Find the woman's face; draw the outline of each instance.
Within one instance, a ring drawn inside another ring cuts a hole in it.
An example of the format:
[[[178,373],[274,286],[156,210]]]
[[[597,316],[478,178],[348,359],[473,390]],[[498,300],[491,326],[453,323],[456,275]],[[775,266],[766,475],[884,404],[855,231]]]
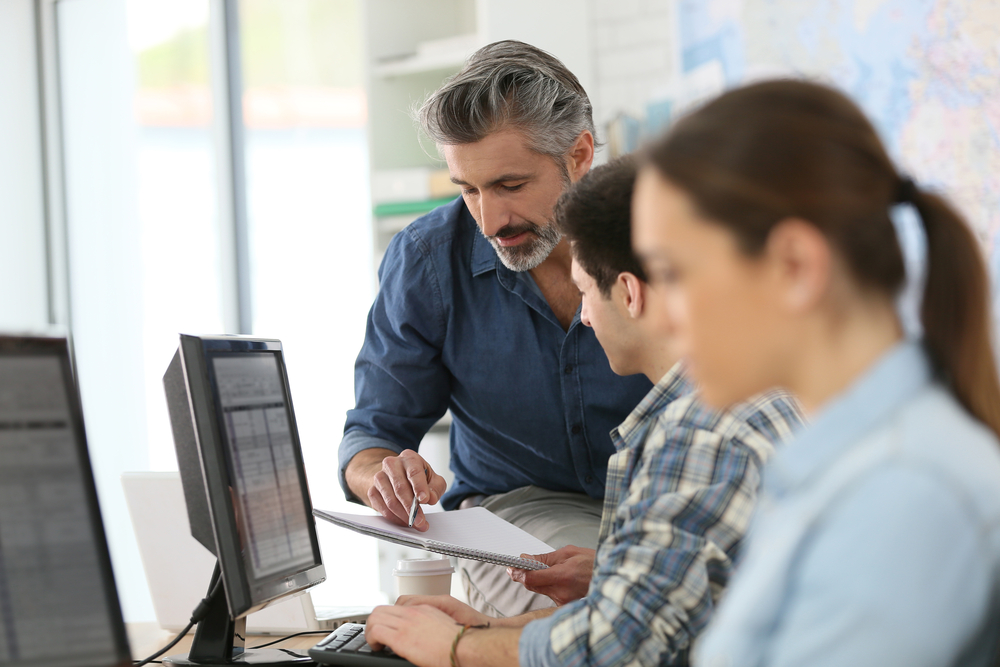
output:
[[[775,270],[764,254],[761,258],[749,257],[739,249],[736,238],[724,227],[702,217],[686,194],[666,180],[652,167],[646,167],[639,173],[633,203],[633,246],[658,294],[665,300],[669,315],[676,328],[677,348],[688,364],[688,371],[700,386],[703,399],[714,406],[725,407],[781,383],[782,348],[789,343],[778,301]]]

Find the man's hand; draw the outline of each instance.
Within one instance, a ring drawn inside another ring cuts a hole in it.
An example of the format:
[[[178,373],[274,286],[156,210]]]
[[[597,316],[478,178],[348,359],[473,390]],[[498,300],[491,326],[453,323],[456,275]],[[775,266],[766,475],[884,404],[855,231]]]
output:
[[[431,606],[445,613],[456,623],[462,625],[482,625],[501,626],[504,619],[491,618],[454,598],[449,595],[409,596],[400,596],[394,603],[399,606],[413,606],[426,605]]]
[[[439,608],[426,604],[398,604],[393,606],[377,607],[367,619],[365,634],[366,640],[376,651],[387,645],[398,655],[421,667],[451,667],[450,655],[452,646],[463,626]],[[496,628],[496,619],[482,618],[491,623],[491,629],[467,632],[457,647],[457,664],[481,667],[517,667],[520,628]],[[432,596],[443,599],[449,596]]]
[[[428,463],[415,451],[407,449],[397,455],[390,450],[375,448],[361,451],[351,459],[345,472],[348,483],[353,493],[387,518],[401,525],[407,525],[410,506],[416,492],[419,503],[431,505],[436,504],[445,491],[447,484],[443,477],[435,473]],[[422,510],[418,509],[413,527],[425,532],[429,527]]]
[[[421,667],[450,667],[450,650],[456,634],[461,628],[452,618],[438,609],[429,605],[401,606],[377,606],[368,617],[365,628],[366,641],[375,650],[380,650],[385,646],[391,647],[396,654]]]
[[[513,580],[522,584],[530,591],[548,596],[559,606],[581,598],[587,594],[592,576],[596,551],[570,545],[546,554],[534,555],[522,555],[522,557],[537,560],[549,565],[549,569],[537,570],[526,570],[515,568],[508,568],[508,574]]]

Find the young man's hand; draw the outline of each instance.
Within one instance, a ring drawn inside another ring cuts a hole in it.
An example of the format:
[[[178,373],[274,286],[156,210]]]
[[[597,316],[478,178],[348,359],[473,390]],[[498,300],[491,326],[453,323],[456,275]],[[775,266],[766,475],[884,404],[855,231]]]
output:
[[[402,606],[377,606],[368,617],[365,628],[365,640],[375,650],[380,650],[385,646],[391,647],[395,653],[422,667],[450,667],[450,647],[460,627],[448,615],[428,605]]]
[[[398,606],[413,606],[426,605],[431,606],[447,614],[456,623],[462,625],[485,625],[489,623],[495,627],[501,619],[491,618],[454,598],[449,595],[437,595],[427,596],[407,595],[398,597],[395,603]]]
[[[522,554],[522,557],[537,560],[549,565],[549,569],[537,570],[525,570],[517,568],[508,568],[508,574],[513,580],[522,584],[530,591],[548,596],[559,606],[581,598],[587,594],[592,576],[596,551],[571,545],[546,554],[534,555]]]

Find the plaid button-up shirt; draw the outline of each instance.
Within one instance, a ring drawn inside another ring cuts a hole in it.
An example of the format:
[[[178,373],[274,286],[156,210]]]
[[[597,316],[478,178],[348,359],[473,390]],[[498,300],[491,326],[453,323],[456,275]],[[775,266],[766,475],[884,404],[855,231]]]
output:
[[[592,582],[587,596],[562,607],[551,616],[528,624],[522,632],[519,649],[521,664],[552,666],[685,664],[690,643],[707,624],[716,602],[731,575],[736,554],[749,523],[760,484],[760,470],[775,449],[802,421],[796,402],[785,392],[773,390],[723,412],[710,409],[698,400],[678,365],[674,367],[611,435],[617,450],[609,462],[605,502]]]

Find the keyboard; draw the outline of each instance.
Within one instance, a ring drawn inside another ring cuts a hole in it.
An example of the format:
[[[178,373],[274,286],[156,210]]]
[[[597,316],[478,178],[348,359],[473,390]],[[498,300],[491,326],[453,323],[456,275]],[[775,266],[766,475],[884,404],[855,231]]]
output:
[[[356,623],[344,623],[307,652],[316,663],[352,667],[415,667],[408,661],[396,655],[388,647],[381,651],[373,651],[366,641],[364,635],[365,625]]]

